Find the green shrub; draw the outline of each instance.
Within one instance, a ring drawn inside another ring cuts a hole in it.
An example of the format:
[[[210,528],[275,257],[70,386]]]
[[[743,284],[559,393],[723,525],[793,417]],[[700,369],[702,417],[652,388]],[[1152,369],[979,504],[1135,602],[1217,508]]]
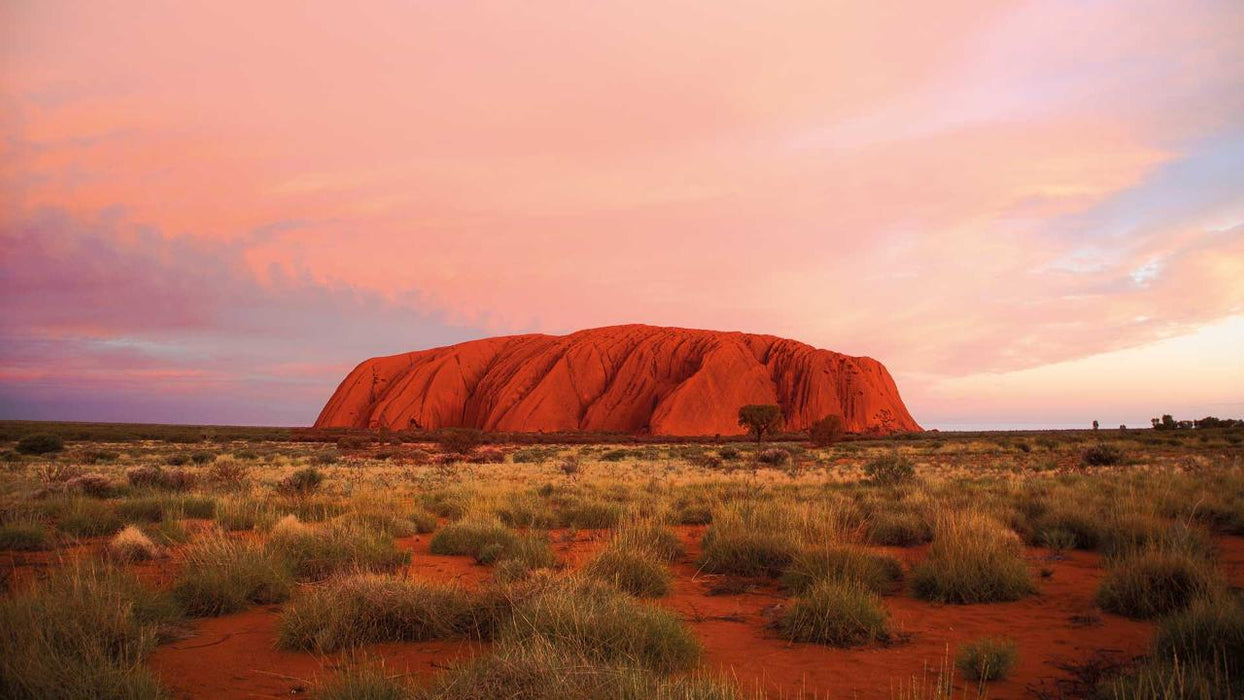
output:
[[[616,545],[645,551],[663,561],[670,562],[680,559],[686,554],[685,546],[678,534],[656,522],[646,521],[627,526],[618,531],[613,540]]]
[[[137,499],[127,499],[117,502],[115,509],[117,514],[124,523],[148,523],[162,521],[165,516],[164,502],[157,498],[139,498]]]
[[[72,537],[93,537],[111,535],[120,530],[123,523],[112,504],[86,498],[59,499],[47,502],[47,508],[59,531]]]
[[[48,454],[62,451],[64,447],[63,440],[58,436],[50,434],[33,434],[22,438],[17,443],[15,449],[19,454],[38,455]]]
[[[719,532],[715,525],[706,532],[699,564],[704,572],[745,576],[762,576],[777,577],[790,566],[798,549],[797,544],[786,533],[754,532],[739,531]]]
[[[574,529],[604,529],[616,527],[620,521],[623,514],[622,508],[618,504],[606,502],[601,500],[577,500],[565,506],[559,514],[560,522],[562,526]]]
[[[874,483],[886,486],[892,486],[901,484],[911,481],[915,476],[915,468],[913,463],[907,458],[897,454],[888,454],[867,462],[864,466],[863,470],[867,478]]]
[[[893,592],[899,587],[903,578],[902,564],[892,556],[874,554],[862,549],[851,547],[809,548],[798,553],[782,577],[782,584],[796,593],[801,593],[822,580],[859,583],[872,592],[881,594]]]
[[[973,641],[959,648],[955,662],[956,667],[965,678],[972,681],[989,681],[1003,679],[1010,673],[1018,659],[1018,651],[1016,643],[1012,640],[1000,637],[985,637]]]
[[[458,588],[440,586],[375,574],[357,574],[329,580],[328,584],[307,589],[286,606],[281,617],[278,644],[284,648],[329,652],[365,643],[433,640],[467,634],[476,628],[477,609],[470,594]]]
[[[268,604],[283,601],[288,597],[294,585],[293,575],[287,563],[271,555],[256,543],[219,536],[200,540],[186,550],[184,567],[173,587],[173,594],[189,614],[195,616],[217,616],[241,611],[253,604]]]
[[[498,521],[482,520],[460,520],[446,525],[436,532],[431,541],[429,550],[432,554],[451,555],[468,555],[478,557],[482,550],[494,545],[500,548],[498,552],[513,546],[518,539],[517,535]]]
[[[19,551],[38,551],[52,548],[52,538],[45,525],[39,522],[33,521],[11,522],[0,525],[0,550]]]
[[[492,653],[466,661],[435,678],[431,687],[416,696],[422,700],[491,700],[498,698],[533,700],[740,700],[743,696],[730,684],[694,675],[666,676],[635,664],[602,662],[596,656],[541,639],[520,644],[509,644],[496,647]]]
[[[318,491],[324,479],[323,474],[316,467],[307,467],[297,470],[278,483],[277,490],[282,494],[297,496],[308,496]]]
[[[0,598],[0,698],[148,698],[162,695],[160,684],[142,662],[179,616],[177,606],[164,594],[145,588],[132,576],[114,568],[93,563],[72,562],[54,571],[48,579],[29,589]]]
[[[587,576],[612,585],[625,592],[642,597],[660,597],[666,595],[670,590],[672,578],[670,571],[653,553],[645,550],[613,545],[603,551],[585,567],[585,572]]]
[[[1155,647],[1157,657],[1164,661],[1192,666],[1208,673],[1223,673],[1234,682],[1244,684],[1244,604],[1237,598],[1222,596],[1216,599],[1199,598],[1183,610],[1159,619]]]
[[[1110,466],[1120,464],[1124,461],[1124,453],[1116,446],[1104,443],[1100,443],[1089,448],[1082,454],[1082,463],[1087,466]]]
[[[410,552],[397,549],[393,538],[385,532],[350,524],[337,524],[319,527],[304,525],[292,516],[287,516],[274,527],[267,540],[266,549],[272,555],[286,562],[297,579],[305,581],[317,581],[347,570],[375,572],[389,572],[409,563]]]
[[[869,523],[869,541],[877,545],[907,547],[915,546],[929,541],[932,536],[931,528],[919,513],[908,511],[881,511],[873,515]]]
[[[912,576],[913,591],[917,597],[940,602],[960,604],[1013,601],[1032,593],[1035,589],[1017,537],[984,514],[966,511],[944,515],[939,521],[926,559],[915,567]]]
[[[702,654],[700,645],[693,633],[671,612],[641,603],[607,586],[584,583],[576,586],[556,588],[539,594],[518,604],[510,623],[501,630],[502,644],[521,645],[547,643],[581,654],[595,662],[632,664],[656,671],[669,672],[690,669],[698,663]]]
[[[1108,567],[1097,594],[1097,602],[1103,610],[1133,618],[1147,619],[1184,609],[1195,599],[1216,593],[1221,587],[1222,583],[1211,562],[1191,554],[1155,547],[1149,547],[1112,562]]]
[[[317,700],[407,700],[414,696],[414,690],[404,678],[404,674],[394,675],[387,673],[383,663],[369,663],[363,664],[351,663],[336,676],[314,690],[313,697]]]
[[[890,639],[889,616],[879,597],[857,582],[821,580],[810,587],[788,607],[778,624],[784,636],[794,642],[810,642],[839,647],[851,647],[877,642],[886,642]]]

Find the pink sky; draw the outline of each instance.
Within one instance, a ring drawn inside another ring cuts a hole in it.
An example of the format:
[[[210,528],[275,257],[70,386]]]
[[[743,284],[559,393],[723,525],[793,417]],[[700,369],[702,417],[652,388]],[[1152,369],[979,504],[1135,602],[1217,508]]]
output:
[[[629,322],[773,333],[886,363],[916,418],[928,426],[1147,422],[1156,413],[1244,415],[1244,244],[1244,2],[622,2],[372,2],[348,11],[331,2],[208,3],[18,1],[0,7],[0,417],[309,424],[346,370],[363,358],[506,332],[558,331]]]

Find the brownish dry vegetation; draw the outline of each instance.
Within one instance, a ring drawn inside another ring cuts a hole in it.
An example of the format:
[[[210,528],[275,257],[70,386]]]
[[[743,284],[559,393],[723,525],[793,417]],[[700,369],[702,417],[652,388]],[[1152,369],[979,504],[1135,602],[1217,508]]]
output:
[[[1240,429],[902,436],[813,447],[806,443],[507,444],[493,436],[456,437],[442,445],[423,436],[341,435],[319,443],[283,430],[0,423],[0,568],[0,697],[263,697],[305,692],[324,698],[494,698],[992,697],[1213,698],[1240,696],[1244,654],[1244,433]],[[45,449],[16,451],[18,439],[50,432]]]

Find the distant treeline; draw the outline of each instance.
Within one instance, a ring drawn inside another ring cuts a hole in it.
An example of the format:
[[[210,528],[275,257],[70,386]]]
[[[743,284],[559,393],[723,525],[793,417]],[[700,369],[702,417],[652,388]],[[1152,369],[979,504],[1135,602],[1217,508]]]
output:
[[[1176,420],[1169,414],[1165,414],[1159,418],[1151,418],[1152,428],[1159,430],[1236,428],[1244,427],[1244,419],[1226,419],[1209,416],[1200,419],[1188,420]]]

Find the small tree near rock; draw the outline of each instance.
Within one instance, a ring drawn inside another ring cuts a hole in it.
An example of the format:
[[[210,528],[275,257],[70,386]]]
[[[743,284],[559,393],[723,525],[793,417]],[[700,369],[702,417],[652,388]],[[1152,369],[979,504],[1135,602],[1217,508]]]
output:
[[[780,407],[776,405],[747,405],[739,408],[738,424],[748,430],[755,438],[758,443],[762,442],[765,436],[776,432],[781,426],[783,417]]]
[[[812,424],[809,430],[809,436],[812,443],[818,447],[828,447],[841,440],[845,431],[843,418],[838,415],[828,415]]]

